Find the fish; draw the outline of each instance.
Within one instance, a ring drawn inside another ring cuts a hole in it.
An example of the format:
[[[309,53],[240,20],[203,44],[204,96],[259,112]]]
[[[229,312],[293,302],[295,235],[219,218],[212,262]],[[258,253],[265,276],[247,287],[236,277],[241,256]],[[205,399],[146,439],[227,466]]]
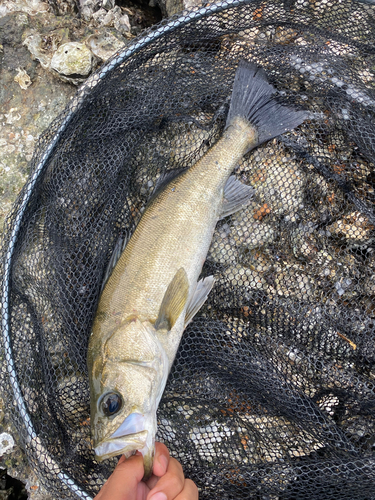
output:
[[[241,60],[236,70],[226,123],[221,137],[194,165],[182,171],[170,172],[159,182],[132,235],[121,252],[117,249],[111,272],[102,290],[89,341],[87,358],[90,386],[91,429],[96,460],[102,460],[122,454],[128,457],[137,451],[143,454],[145,478],[149,477],[152,471],[157,421],[157,409],[184,330],[205,302],[215,282],[213,275],[199,280],[217,221],[245,207],[253,197],[254,189],[240,182],[232,173],[244,155],[260,144],[300,125],[308,116],[305,111],[292,109],[279,103],[275,97],[276,90],[268,81],[265,71],[251,62]]]

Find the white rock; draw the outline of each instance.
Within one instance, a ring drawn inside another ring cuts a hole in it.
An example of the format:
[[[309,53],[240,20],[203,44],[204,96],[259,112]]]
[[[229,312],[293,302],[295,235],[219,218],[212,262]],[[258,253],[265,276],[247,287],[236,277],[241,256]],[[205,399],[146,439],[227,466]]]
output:
[[[121,49],[125,44],[118,39],[109,32],[105,32],[98,35],[92,35],[87,39],[86,43],[89,47],[94,55],[103,61],[107,61],[113,54]]]
[[[101,25],[107,27],[113,26],[115,19],[115,15],[113,11],[114,10],[109,10],[104,17],[101,22]]]
[[[41,48],[42,41],[42,37],[38,32],[34,32],[25,38],[23,43],[28,49],[31,53],[33,59],[39,60],[40,64],[44,69],[48,69],[50,65],[51,59],[51,55]]]
[[[99,10],[92,14],[92,18],[95,22],[97,25],[101,25],[104,19],[107,15],[107,11],[103,8],[99,9]]]
[[[17,68],[17,74],[14,78],[14,82],[15,81],[20,84],[21,89],[26,90],[32,83],[30,77],[25,70],[21,69],[22,68]]]
[[[102,7],[107,10],[110,10],[114,8],[115,4],[115,0],[102,0]]]
[[[121,34],[125,34],[130,32],[131,28],[129,18],[127,14],[125,14],[122,16],[114,22],[114,26]]]
[[[60,46],[52,57],[51,68],[63,75],[69,76],[70,75],[78,75],[87,76],[91,72],[93,60],[91,50],[85,45],[78,42],[69,42]]]
[[[88,21],[92,18],[93,14],[101,8],[102,4],[101,0],[80,0],[81,12],[81,14],[84,20]]]
[[[201,7],[203,4],[202,0],[184,0],[183,3],[183,8],[186,9],[191,9],[194,7]]]
[[[162,11],[163,15],[170,16],[180,12],[186,9],[191,9],[195,7],[201,7],[203,4],[203,0],[158,0],[157,4],[158,3]],[[155,4],[154,0],[151,0],[149,4],[150,6],[154,6]]]
[[[15,444],[13,437],[8,433],[4,432],[0,434],[0,456],[5,455],[3,454],[7,453],[12,450]]]
[[[9,124],[13,124],[21,119],[21,115],[18,111],[18,108],[11,108],[8,113],[4,115],[6,119],[6,123]]]
[[[7,0],[0,2],[0,18],[12,12],[24,12],[32,16],[36,15],[41,12],[47,12],[49,7],[47,2],[39,0]]]

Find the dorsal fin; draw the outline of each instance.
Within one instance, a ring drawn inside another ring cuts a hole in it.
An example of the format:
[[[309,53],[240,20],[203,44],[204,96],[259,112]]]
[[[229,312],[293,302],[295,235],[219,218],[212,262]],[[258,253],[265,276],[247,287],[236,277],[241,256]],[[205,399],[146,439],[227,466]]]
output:
[[[189,168],[181,167],[183,168],[172,169],[174,170],[169,170],[160,175],[155,184],[155,186],[150,199],[152,199],[167,185],[174,179],[181,174],[185,172]]]
[[[189,293],[189,284],[186,272],[182,267],[176,273],[169,285],[165,293],[159,312],[158,317],[154,325],[156,330],[165,330],[170,331],[176,322],[185,307]]]
[[[117,241],[106,269],[102,284],[101,291],[102,292],[118,261],[126,246],[128,240],[128,236],[120,236]]]

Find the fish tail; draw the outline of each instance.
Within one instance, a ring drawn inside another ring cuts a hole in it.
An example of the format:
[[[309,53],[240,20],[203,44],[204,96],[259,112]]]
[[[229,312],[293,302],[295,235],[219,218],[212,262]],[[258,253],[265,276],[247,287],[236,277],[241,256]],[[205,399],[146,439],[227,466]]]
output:
[[[245,120],[256,129],[257,135],[256,143],[252,142],[248,150],[252,149],[260,144],[296,127],[302,123],[308,116],[305,111],[297,111],[282,105],[275,98],[275,89],[272,85],[268,83],[265,71],[254,64],[245,60],[241,60],[236,72],[233,87],[230,107],[227,118],[226,128],[233,124],[234,120],[239,117]]]

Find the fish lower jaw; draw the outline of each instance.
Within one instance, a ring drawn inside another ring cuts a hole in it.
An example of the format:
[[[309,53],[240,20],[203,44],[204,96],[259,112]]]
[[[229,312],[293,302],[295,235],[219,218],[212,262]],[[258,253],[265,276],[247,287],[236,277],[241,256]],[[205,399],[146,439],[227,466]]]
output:
[[[123,454],[127,457],[130,456],[138,450],[143,451],[148,440],[148,431],[144,429],[144,431],[107,440],[100,443],[94,448],[96,459],[98,461],[102,461],[109,458]]]

